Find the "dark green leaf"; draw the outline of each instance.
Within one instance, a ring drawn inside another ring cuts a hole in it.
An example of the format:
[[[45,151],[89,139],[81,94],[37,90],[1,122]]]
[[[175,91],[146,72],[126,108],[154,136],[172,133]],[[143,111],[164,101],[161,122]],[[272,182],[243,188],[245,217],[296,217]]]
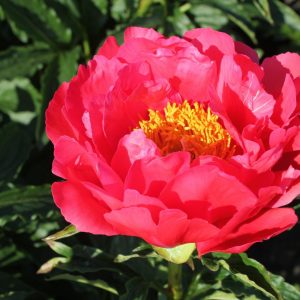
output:
[[[233,254],[229,256],[217,253],[212,255],[217,258],[222,258],[218,260],[218,261],[221,266],[232,273],[237,280],[244,284],[252,287],[260,291],[272,299],[282,299],[278,291],[272,282],[269,272],[265,269],[263,265],[253,259],[250,259],[245,253],[241,254]]]
[[[147,299],[147,296],[149,287],[149,283],[148,283],[144,281],[140,278],[136,277],[129,280],[126,284],[126,294],[122,295],[120,298],[120,300],[143,300]]]
[[[292,285],[286,282],[285,282],[283,277],[277,275],[271,274],[271,276],[272,284],[278,289],[281,294],[283,299],[286,300],[299,300],[300,298],[300,290],[295,287]]]
[[[59,71],[58,74],[58,82],[61,83],[65,81],[69,81],[76,73],[78,66],[78,62],[77,62],[79,58],[81,49],[78,45],[77,47],[76,47],[69,51],[61,52],[58,56],[59,63],[58,64]]]
[[[274,21],[271,14],[271,9],[270,4],[268,0],[253,0],[254,5],[257,7],[258,11],[262,14],[269,23],[273,25],[274,23]]]
[[[272,14],[276,27],[277,31],[275,34],[278,41],[285,39],[286,40],[288,39],[293,40],[299,47],[300,41],[300,16],[292,9],[287,5],[283,4],[281,1],[275,0],[270,2],[270,6]],[[279,28],[279,33],[278,31]]]
[[[50,188],[47,184],[46,186],[29,186],[22,188],[15,188],[0,193],[0,209],[7,207],[10,207],[16,205],[24,205],[27,203],[43,203],[48,204],[53,202],[52,198]]]
[[[8,114],[12,121],[13,121],[25,124],[29,124],[39,110],[40,100],[40,96],[37,90],[33,86],[28,79],[24,78],[17,78],[10,81],[4,80],[0,81],[0,111]]]
[[[25,130],[20,126],[15,123],[9,123],[0,129],[0,163],[1,167],[0,172],[0,181],[7,181],[12,180],[15,175],[20,169],[21,166],[25,161],[28,157],[30,152],[31,146],[30,138]],[[1,200],[0,207],[1,207],[2,202]]]
[[[118,294],[117,290],[104,281],[99,279],[93,280],[88,279],[80,275],[62,274],[51,277],[51,278],[47,279],[50,281],[57,280],[65,280],[72,281],[78,283],[85,284],[98,288],[105,290],[113,294],[118,295]]]
[[[44,63],[48,63],[53,57],[53,52],[50,51],[49,48],[45,48],[45,46],[37,45],[30,45],[32,46],[20,47],[12,47],[0,53],[0,80],[5,79],[11,79],[18,76],[30,76],[34,74]]]
[[[41,0],[30,0],[28,3],[21,0],[12,0],[8,1],[4,0],[0,0],[0,4],[8,18],[12,20],[17,27],[23,31],[34,40],[44,42],[53,48],[57,48],[58,46],[68,44],[71,38],[71,31],[63,25],[61,21],[57,16],[55,10],[46,6],[45,2]]]

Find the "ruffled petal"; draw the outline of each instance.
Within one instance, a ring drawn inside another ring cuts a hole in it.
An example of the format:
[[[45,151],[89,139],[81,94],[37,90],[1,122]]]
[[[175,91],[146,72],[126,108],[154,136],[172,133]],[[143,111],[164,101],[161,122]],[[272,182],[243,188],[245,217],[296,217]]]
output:
[[[76,184],[68,182],[57,182],[52,185],[52,192],[55,203],[60,209],[62,214],[67,221],[74,225],[79,231],[92,233],[95,234],[114,235],[118,233],[113,229],[111,225],[106,222],[103,216],[110,210],[95,198],[84,188],[80,184]]]
[[[158,157],[151,160],[144,159],[136,161],[129,170],[128,174],[125,181],[125,187],[138,190],[140,193],[152,196],[158,196],[167,183],[171,181],[175,176],[177,176],[189,168],[190,160],[190,154],[186,152],[176,152],[168,155],[164,157]]]
[[[216,238],[214,241],[202,243],[198,243],[197,247],[199,255],[204,255],[205,253],[214,251],[219,252],[240,252],[244,251],[254,243],[270,238],[290,228],[295,225],[297,221],[297,217],[293,209],[287,208],[276,208],[267,210],[249,221],[245,221],[245,223],[237,228],[236,232],[224,235],[224,233],[220,230],[220,238]]]

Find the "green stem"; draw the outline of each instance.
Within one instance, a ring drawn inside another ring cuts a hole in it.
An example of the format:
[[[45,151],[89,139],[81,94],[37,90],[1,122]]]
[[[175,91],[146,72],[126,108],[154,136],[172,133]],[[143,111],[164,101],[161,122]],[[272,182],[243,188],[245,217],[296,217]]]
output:
[[[181,300],[182,298],[183,293],[182,288],[182,264],[177,264],[170,262],[168,264],[168,299],[171,300]]]

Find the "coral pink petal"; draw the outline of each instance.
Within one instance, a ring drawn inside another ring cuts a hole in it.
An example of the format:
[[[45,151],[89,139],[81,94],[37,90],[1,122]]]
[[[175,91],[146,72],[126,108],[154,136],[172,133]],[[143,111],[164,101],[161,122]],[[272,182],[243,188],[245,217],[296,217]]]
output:
[[[205,53],[210,51],[208,50],[212,50],[216,49],[224,54],[229,54],[231,55],[235,53],[235,48],[233,39],[227,34],[222,32],[219,32],[209,28],[199,28],[197,29],[193,29],[189,31],[188,31],[184,34],[184,38],[188,39],[189,40],[195,40],[199,41],[202,46],[202,51]]]
[[[79,184],[75,184],[68,182],[59,182],[52,184],[52,191],[55,203],[60,209],[62,214],[68,222],[72,223],[79,231],[92,233],[95,234],[114,235],[118,233],[113,229],[111,225],[106,222],[103,215],[109,211],[106,205],[104,205],[90,194],[88,191]]]
[[[277,123],[282,124],[280,123],[286,124],[294,111],[295,111],[297,104],[296,91],[294,83],[290,75],[288,73],[285,77],[284,82],[282,86],[281,92],[277,101],[272,119]]]
[[[93,152],[88,152],[88,150],[81,145],[74,139],[66,136],[62,136],[57,142],[54,152],[55,160],[54,158],[52,170],[54,174],[63,178],[68,179],[74,181],[81,181],[83,180],[92,182],[96,184],[100,183],[98,171],[96,167],[99,159]]]
[[[241,42],[237,41],[235,41],[235,49],[237,53],[243,54],[249,57],[254,63],[258,64],[259,62],[259,58],[257,52],[245,44]]]
[[[231,123],[240,133],[242,133],[244,126],[245,128],[248,124],[255,123],[256,119],[255,115],[252,112],[245,104],[244,106],[243,100],[240,95],[237,94],[232,88],[227,85],[225,85],[222,92],[222,104],[227,116]]]
[[[265,88],[268,93],[270,93],[276,98],[280,95],[281,91],[286,75],[288,71],[279,61],[277,56],[272,56],[274,57],[267,58],[263,61],[262,66],[264,70],[265,75],[263,79],[263,83]]]
[[[277,59],[282,65],[285,68],[292,74],[293,78],[295,78],[300,77],[300,67],[299,69],[300,61],[300,55],[296,53],[286,52],[288,53],[285,53],[277,55]]]
[[[89,190],[93,197],[103,203],[103,205],[108,207],[112,210],[116,209],[120,209],[123,205],[123,202],[119,199],[114,197],[109,193],[100,187],[91,183],[92,182],[82,182],[82,185],[88,190]]]
[[[179,92],[184,99],[190,99],[194,100],[207,101],[209,98],[209,88],[216,80],[216,69],[215,65],[209,60],[204,57],[199,61],[194,61],[187,59],[181,59],[177,61],[176,69],[170,82],[175,89]]]
[[[164,246],[171,247],[180,244],[184,243],[184,235],[188,227],[188,222],[186,214],[180,210],[176,209],[171,209],[167,210],[160,211],[159,222],[157,228],[157,237],[161,244],[157,246]]]
[[[159,199],[155,197],[151,197],[146,195],[140,194],[138,191],[134,190],[129,189],[125,190],[124,195],[123,207],[142,206],[146,207],[149,206],[155,206],[162,209],[166,209],[166,207],[163,202]]]
[[[145,194],[152,196],[158,196],[167,183],[175,177],[189,168],[190,160],[190,154],[186,152],[176,152],[168,155],[164,157],[159,157],[149,160],[144,159],[142,160],[136,161],[130,169],[126,178],[125,185],[126,188],[135,189],[139,191],[140,193]]]
[[[299,197],[300,183],[298,180],[286,193],[285,193],[278,199],[274,205],[274,207],[279,207],[284,206],[290,204],[298,195]]]
[[[121,139],[113,157],[111,163],[112,168],[119,174],[122,179],[125,179],[129,169],[135,161],[142,159],[151,159],[159,155],[159,151],[155,143],[151,140],[147,138],[142,130],[133,130],[130,134],[126,135]]]
[[[105,41],[104,43],[99,49],[97,53],[97,55],[101,55],[104,56],[109,59],[113,58],[117,54],[119,47],[115,37],[111,36],[109,36]]]
[[[223,89],[227,85],[239,96],[241,103],[250,110],[252,114],[259,118],[266,116],[271,116],[275,103],[273,96],[265,92],[259,80],[262,75],[260,68],[247,58],[240,55],[233,56],[227,55],[223,57],[221,62],[218,89],[219,95],[222,95],[224,104],[227,99],[224,93],[222,94]]]
[[[253,243],[258,242],[264,239],[268,239],[273,236],[278,234],[290,228],[295,225],[297,221],[297,217],[293,209],[287,208],[275,208],[266,211],[255,218],[248,222],[246,221],[244,225],[238,227],[236,232],[229,234],[225,235],[220,232],[220,236],[222,234],[221,240],[217,243],[214,241],[211,242],[211,246],[209,242],[203,244],[199,243],[197,244],[197,248],[200,255],[213,251],[222,252],[231,252],[232,249],[236,248],[236,251],[240,250],[243,251],[249,247]]]
[[[184,235],[184,243],[199,242],[207,240],[217,236],[220,230],[217,227],[205,220],[197,218],[193,218],[195,219],[190,219],[188,223],[188,228]]]
[[[77,136],[76,130],[71,124],[68,120],[68,116],[65,111],[64,102],[69,86],[69,83],[63,83],[59,88],[54,95],[52,100],[50,103],[46,112],[46,131],[48,136],[51,141],[55,144],[59,137],[63,135],[73,137]]]
[[[194,167],[180,175],[176,175],[175,179],[168,184],[163,191],[160,197],[168,207],[174,207],[174,205],[178,205],[179,202],[183,203],[183,208],[185,202],[191,201],[208,202],[210,205],[210,209],[219,207],[232,206],[236,207],[238,209],[243,207],[252,205],[257,202],[254,194],[234,177],[228,175],[222,172],[217,168],[213,166],[205,166],[200,166]]]
[[[129,41],[130,39],[134,39],[141,38],[149,40],[154,40],[154,41],[158,39],[163,38],[163,35],[151,28],[131,27],[130,27],[126,29],[124,33],[124,41],[125,43]]]
[[[109,224],[111,224],[118,233],[124,235],[141,237],[148,242],[152,244],[156,244],[157,242],[154,237],[156,226],[153,220],[149,209],[142,207],[130,207],[126,208],[123,208],[119,210],[116,210],[106,213],[104,217]]]
[[[109,192],[114,196],[121,197],[123,192],[123,183],[119,177],[105,161],[105,160],[82,146],[75,140],[68,137],[63,137],[59,139],[55,148],[55,159],[53,163],[53,172],[57,175],[73,181],[87,181],[102,186],[105,190]]]

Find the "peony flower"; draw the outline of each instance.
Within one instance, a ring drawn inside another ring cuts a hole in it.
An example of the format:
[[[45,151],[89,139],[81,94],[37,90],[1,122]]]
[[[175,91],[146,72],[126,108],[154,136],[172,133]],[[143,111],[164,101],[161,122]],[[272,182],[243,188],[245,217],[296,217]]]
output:
[[[240,42],[236,42],[227,34],[206,28],[187,31],[183,38],[174,36],[167,38],[152,29],[132,27],[125,31],[123,44],[119,46],[114,37],[109,37],[87,66],[80,66],[77,75],[68,83],[63,83],[53,97],[46,114],[46,131],[54,146],[53,173],[65,180],[53,184],[52,189],[54,200],[65,219],[75,225],[78,230],[95,234],[136,236],[157,247],[169,248],[188,243],[196,243],[199,255],[214,251],[234,253],[245,251],[254,243],[267,239],[290,228],[298,221],[293,209],[284,207],[296,197],[300,189],[299,165],[300,155],[299,105],[300,101],[300,55],[287,53],[265,59],[261,66],[255,51]]]

